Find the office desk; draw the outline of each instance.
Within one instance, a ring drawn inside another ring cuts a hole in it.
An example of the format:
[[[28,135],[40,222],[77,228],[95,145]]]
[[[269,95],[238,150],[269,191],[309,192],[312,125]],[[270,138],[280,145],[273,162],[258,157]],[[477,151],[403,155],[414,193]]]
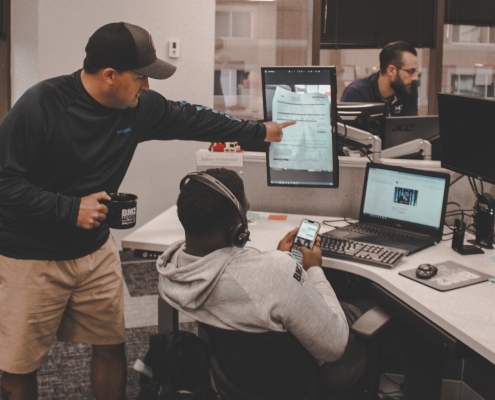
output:
[[[383,300],[399,318],[405,317],[412,329],[416,327],[426,335],[434,337],[441,343],[455,351],[460,342],[495,364],[495,283],[485,282],[445,292],[438,291],[399,275],[400,271],[412,269],[423,263],[437,263],[450,260],[495,277],[495,262],[486,258],[495,255],[495,250],[487,250],[481,255],[461,256],[450,248],[451,244],[449,240],[406,257],[394,269],[390,270],[353,262],[324,258],[322,267],[345,271],[369,279],[375,286],[379,294],[384,295]],[[178,220],[175,205],[122,240],[122,248],[162,252],[173,242],[184,239],[183,229]],[[287,215],[287,221],[260,219],[250,224],[251,240],[247,245],[263,251],[275,249],[280,239],[288,232],[298,226],[303,217],[320,222],[334,218],[327,217],[304,215]],[[322,224],[321,233],[332,229]],[[269,213],[259,213],[263,218]]]

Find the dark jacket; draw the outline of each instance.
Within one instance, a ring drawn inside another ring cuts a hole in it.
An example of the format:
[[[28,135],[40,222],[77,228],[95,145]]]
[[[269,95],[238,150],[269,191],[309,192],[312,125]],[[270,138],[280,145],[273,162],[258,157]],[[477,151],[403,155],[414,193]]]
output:
[[[355,81],[346,87],[341,98],[341,102],[356,102],[385,103],[387,109],[386,116],[418,116],[418,92],[417,85],[413,83],[411,93],[399,97],[395,96],[387,102],[381,95],[378,88],[378,81],[379,71],[369,76]]]

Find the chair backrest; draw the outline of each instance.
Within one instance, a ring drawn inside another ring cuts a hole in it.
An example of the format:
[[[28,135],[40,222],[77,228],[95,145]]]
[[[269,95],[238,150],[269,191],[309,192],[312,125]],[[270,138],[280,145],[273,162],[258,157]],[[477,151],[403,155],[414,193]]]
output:
[[[232,398],[257,400],[266,399],[320,399],[321,383],[320,371],[317,362],[291,333],[277,333],[273,332],[263,333],[250,333],[221,329],[200,323],[200,325],[208,335],[212,356],[213,372],[215,377],[215,368],[219,368],[215,378],[223,382],[216,382],[217,385],[227,384],[226,390],[240,390]]]

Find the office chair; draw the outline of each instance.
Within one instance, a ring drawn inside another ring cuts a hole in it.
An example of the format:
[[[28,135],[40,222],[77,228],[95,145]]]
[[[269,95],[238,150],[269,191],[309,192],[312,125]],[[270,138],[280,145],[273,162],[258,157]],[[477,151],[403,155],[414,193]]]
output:
[[[378,365],[380,350],[379,332],[389,323],[390,316],[377,306],[367,312],[352,325],[351,331],[368,342],[366,370],[363,378],[353,386],[334,393],[323,393],[321,387],[321,376],[319,367],[315,359],[290,332],[249,333],[222,329],[199,323],[199,327],[207,334],[210,345],[210,354],[212,374],[217,391],[222,400],[271,400],[275,399],[294,400],[322,400],[375,399],[379,384],[380,370]]]

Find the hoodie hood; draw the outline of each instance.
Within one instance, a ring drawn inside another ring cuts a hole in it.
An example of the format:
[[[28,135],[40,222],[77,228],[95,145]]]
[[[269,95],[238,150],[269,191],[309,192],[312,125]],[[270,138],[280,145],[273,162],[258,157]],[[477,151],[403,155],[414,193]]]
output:
[[[185,242],[181,241],[173,244],[158,258],[156,265],[160,275],[159,280],[159,292],[162,298],[185,309],[195,309],[201,306],[206,300],[215,287],[228,264],[242,252],[242,248],[230,247],[217,250],[203,257],[194,257],[184,252],[185,248]]]

